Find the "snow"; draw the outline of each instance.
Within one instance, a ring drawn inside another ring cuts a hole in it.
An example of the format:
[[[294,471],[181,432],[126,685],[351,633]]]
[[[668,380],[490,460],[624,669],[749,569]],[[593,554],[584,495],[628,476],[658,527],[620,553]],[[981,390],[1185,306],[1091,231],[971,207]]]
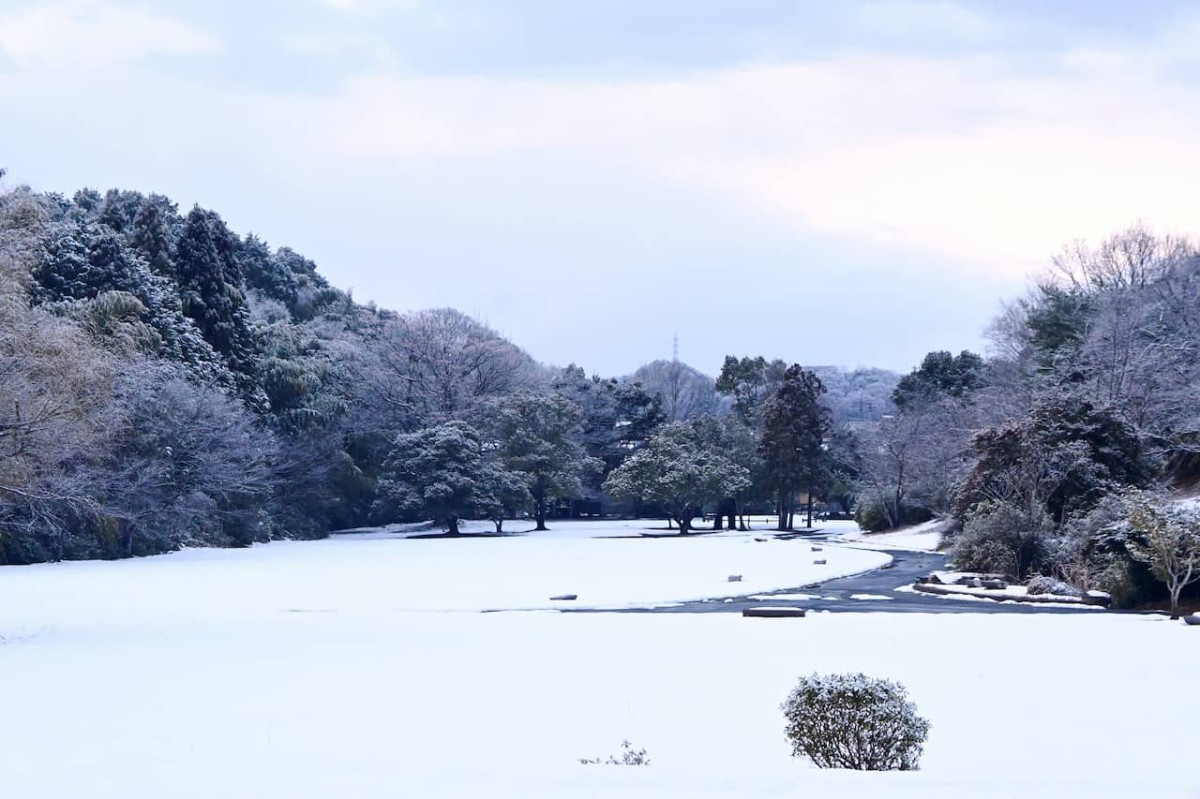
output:
[[[754,595],[749,598],[759,601],[770,601],[774,600],[791,601],[802,601],[820,599],[819,595],[807,593],[778,593],[780,594],[762,595]]]
[[[856,526],[841,533],[830,540],[866,548],[894,550],[925,551],[936,551],[941,544],[942,532],[946,525],[946,521],[936,519],[922,524],[885,533],[867,533]]]
[[[913,585],[903,585],[892,590],[896,593],[919,593],[923,596],[960,602],[1005,603],[1018,603],[1022,597],[1029,596],[1023,586],[1011,586],[1007,589],[997,590],[955,585],[940,585],[940,589],[951,593],[937,593],[919,592]],[[1047,595],[1033,595],[1046,599],[1037,603],[1038,607],[1061,608],[1069,608],[1077,610],[1098,611],[1107,610],[1102,605],[1085,603],[1076,598]]]
[[[121,612],[136,602],[151,606],[145,613],[169,612],[193,585],[207,586],[216,605],[204,606],[207,613],[227,607],[237,612],[330,609],[343,613],[395,613],[417,610],[460,611],[517,609],[608,608],[651,605],[709,597],[737,596],[795,587],[876,568],[891,560],[882,553],[829,547],[826,566],[814,566],[807,543],[801,540],[754,542],[749,533],[642,539],[584,537],[588,531],[610,536],[614,531],[609,523],[559,522],[551,533],[505,537],[413,539],[366,534],[340,536],[317,542],[278,542],[245,550],[190,550],[160,557],[113,563],[68,563],[15,568],[3,572],[0,596],[36,594],[58,577],[86,590],[93,613]],[[50,593],[40,610],[51,620],[73,620],[79,611],[74,595]],[[578,594],[578,600],[570,603],[549,600],[560,594]],[[742,574],[742,582],[728,583],[729,573]]]
[[[564,576],[618,605],[642,596],[679,601],[695,590],[727,590],[730,570],[763,584],[804,571],[810,554],[804,541],[755,543],[734,536],[671,540],[585,539],[568,530],[521,538],[420,541],[350,536],[322,542],[275,544],[238,551],[193,551],[135,561],[0,569],[0,669],[6,688],[0,748],[5,795],[23,797],[287,799],[486,796],[490,799],[730,799],[743,796],[1058,799],[1145,796],[1194,799],[1200,791],[1188,726],[1200,711],[1200,697],[1161,677],[1163,664],[1192,662],[1197,638],[1185,625],[1130,615],[816,613],[802,619],[754,621],[735,613],[647,614],[464,611],[545,601]],[[802,674],[857,671],[901,681],[933,727],[920,772],[874,774],[817,770],[789,756],[778,706]],[[578,758],[619,755],[624,740],[647,751],[650,767],[582,766]],[[1030,725],[1028,712],[1013,711],[1012,698],[1059,723]],[[827,546],[831,569],[842,550]]]
[[[860,593],[850,595],[850,599],[854,600],[871,601],[879,600],[882,601],[889,601],[893,599],[892,597],[884,595]]]
[[[951,584],[937,585],[938,591],[948,593],[929,594],[952,597],[967,596],[974,598],[990,598],[994,601],[1019,601],[1032,597],[1036,598],[1040,604],[1049,604],[1074,607],[1100,607],[1087,604],[1079,597],[1054,595],[1055,594],[1029,594],[1026,586],[1011,585],[1004,589],[993,589]],[[939,576],[955,576],[954,573],[938,572]],[[1101,597],[1104,592],[1089,592]]]

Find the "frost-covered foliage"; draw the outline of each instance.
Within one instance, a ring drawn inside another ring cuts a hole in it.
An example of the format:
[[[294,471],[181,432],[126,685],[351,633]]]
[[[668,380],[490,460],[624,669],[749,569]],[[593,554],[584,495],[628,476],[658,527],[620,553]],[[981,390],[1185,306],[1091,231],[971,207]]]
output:
[[[561,394],[537,394],[518,392],[499,403],[495,409],[497,431],[499,438],[499,457],[505,468],[520,477],[532,502],[534,516],[538,530],[545,530],[547,503],[553,500],[577,498],[583,494],[581,476],[586,472],[597,472],[603,468],[603,462],[588,456],[581,442],[582,409]]]
[[[513,479],[497,460],[486,456],[479,432],[465,422],[453,421],[396,437],[392,452],[386,464],[386,476],[381,483],[382,502],[390,502],[403,518],[433,518],[444,523],[450,534],[459,534],[459,520],[463,518],[495,518],[495,506],[503,504],[503,498],[516,490]]]
[[[605,758],[580,758],[579,763],[587,765],[601,765],[649,766],[651,761],[645,748],[634,748],[632,743],[626,739],[621,742],[622,751],[619,757],[615,755],[610,755]]]
[[[916,770],[930,727],[929,722],[919,716],[904,687],[896,682],[857,674],[812,675],[802,678],[781,707],[786,720],[785,734],[793,749],[793,756],[806,758],[819,767],[864,770]]]
[[[638,451],[611,473],[605,483],[605,490],[616,498],[642,501],[658,506],[678,524],[681,535],[689,532],[692,520],[701,512],[705,504],[719,501],[749,486],[750,478],[747,469],[726,456],[707,436],[703,423],[676,422],[665,427],[653,437],[646,447]]]
[[[1026,585],[1027,593],[1060,596],[1081,596],[1081,590],[1061,580],[1043,575],[1038,575],[1029,579]]]
[[[721,405],[714,379],[694,368],[677,360],[658,360],[640,367],[631,377],[631,382],[641,383],[649,394],[658,397],[668,422],[686,421],[719,412]]]
[[[1200,580],[1200,508],[1169,503],[1161,497],[1139,493],[1130,496],[1128,500],[1130,524],[1137,535],[1131,538],[1128,544],[1129,553],[1135,560],[1148,566],[1155,577],[1166,586],[1170,596],[1172,618],[1179,617],[1179,602],[1182,591],[1189,585]]]
[[[1053,526],[1046,514],[1038,509],[1028,512],[1009,502],[988,501],[976,506],[966,520],[961,531],[954,539],[951,552],[954,563],[961,570],[1006,574],[1020,580],[1040,568],[1045,561]]]

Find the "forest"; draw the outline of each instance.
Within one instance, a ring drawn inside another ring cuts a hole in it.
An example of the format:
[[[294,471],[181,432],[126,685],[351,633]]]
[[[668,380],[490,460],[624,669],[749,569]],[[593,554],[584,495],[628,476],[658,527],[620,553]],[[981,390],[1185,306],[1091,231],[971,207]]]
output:
[[[237,546],[283,538],[312,538],[359,526],[434,519],[453,535],[462,519],[527,520],[542,529],[552,518],[622,514],[658,515],[684,534],[703,526],[741,525],[747,512],[778,514],[780,529],[812,523],[813,513],[854,515],[864,527],[877,531],[937,517],[954,520],[951,549],[960,566],[1026,578],[1037,573],[1112,592],[1119,605],[1155,600],[1164,590],[1142,557],[1148,523],[1129,504],[1192,484],[1199,474],[1200,257],[1194,243],[1134,227],[1098,244],[1066,247],[1027,295],[1008,302],[988,326],[988,353],[933,351],[907,375],[729,355],[715,377],[675,360],[655,360],[624,376],[591,375],[580,365],[544,365],[485,325],[451,308],[398,313],[357,302],[296,251],[230,230],[217,212],[197,207],[183,213],[167,196],[119,190],[81,190],[71,197],[16,187],[0,193],[0,561],[10,564],[144,555],[197,546]]]

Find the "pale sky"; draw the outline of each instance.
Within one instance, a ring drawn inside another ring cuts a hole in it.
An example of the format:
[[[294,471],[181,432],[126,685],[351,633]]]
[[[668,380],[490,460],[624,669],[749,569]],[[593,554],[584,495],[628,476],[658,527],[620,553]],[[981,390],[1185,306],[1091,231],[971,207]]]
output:
[[[154,191],[219,211],[233,228],[300,251],[356,299],[399,310],[451,305],[485,320],[541,360],[616,375],[669,354],[678,333],[681,359],[712,373],[726,354],[758,354],[811,364],[873,365],[907,371],[930,349],[982,348],[981,331],[1003,300],[1018,295],[1054,252],[1074,238],[1096,239],[1140,220],[1162,232],[1193,233],[1200,222],[1200,7],[1193,2],[1103,0],[846,0],[259,0],[0,0],[0,161],[8,184],[69,193],[84,186]]]

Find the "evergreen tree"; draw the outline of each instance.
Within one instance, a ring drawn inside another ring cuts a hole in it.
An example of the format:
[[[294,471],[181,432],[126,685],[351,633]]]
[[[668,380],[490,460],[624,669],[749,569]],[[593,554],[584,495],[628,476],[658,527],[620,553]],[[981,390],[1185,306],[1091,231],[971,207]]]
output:
[[[187,215],[174,258],[183,299],[183,312],[195,322],[205,339],[222,358],[234,376],[240,394],[249,405],[259,411],[265,410],[266,402],[261,390],[255,383],[255,346],[242,288],[241,270],[235,257],[239,243],[217,214],[196,207]]]
[[[646,447],[638,451],[610,474],[604,485],[606,491],[616,498],[647,502],[660,508],[679,525],[680,535],[688,535],[694,518],[702,512],[705,505],[735,495],[751,484],[748,471],[725,455],[721,446],[714,444],[700,422],[677,422],[666,426],[650,440]]]
[[[507,469],[523,476],[532,501],[537,531],[546,530],[545,519],[548,504],[551,500],[577,498],[583,493],[580,477],[583,473],[602,469],[602,462],[588,456],[579,440],[582,413],[577,405],[559,394],[543,395],[520,392],[501,402],[497,414],[497,428],[500,440],[500,456]]]
[[[920,366],[900,380],[892,396],[894,404],[903,411],[920,403],[928,403],[944,397],[960,398],[983,386],[986,369],[983,359],[977,354],[965,350],[955,357],[946,351],[931,352],[925,356]]]
[[[759,447],[765,462],[765,472],[768,485],[775,491],[780,530],[791,530],[796,494],[803,489],[807,492],[808,526],[812,526],[812,508],[814,493],[825,475],[827,460],[823,445],[831,426],[830,414],[820,401],[825,389],[818,376],[794,364],[787,369],[777,390],[763,405],[763,432]]]
[[[460,519],[492,515],[497,501],[497,488],[501,481],[496,464],[485,457],[479,431],[463,421],[451,421],[440,425],[397,436],[385,467],[386,476],[379,486],[386,502],[408,518],[430,517],[444,524],[450,534],[458,536]]]
[[[132,244],[140,253],[153,273],[159,276],[174,278],[176,274],[172,253],[174,249],[178,224],[177,207],[168,198],[152,193],[142,204],[129,229],[129,238]]]

